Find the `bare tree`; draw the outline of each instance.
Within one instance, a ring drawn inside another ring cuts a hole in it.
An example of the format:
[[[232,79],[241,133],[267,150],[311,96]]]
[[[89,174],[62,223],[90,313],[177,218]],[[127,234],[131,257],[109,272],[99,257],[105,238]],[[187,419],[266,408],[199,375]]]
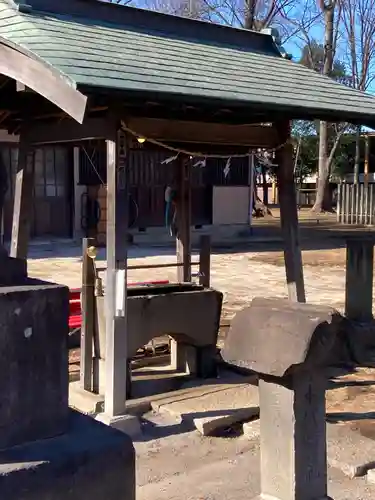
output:
[[[288,19],[290,12],[294,10],[299,1],[295,0],[203,0],[207,7],[209,20],[223,24],[259,31],[265,28],[273,27],[278,28],[283,38],[287,37],[289,33]]]
[[[319,128],[319,159],[318,172],[317,191],[315,203],[312,209],[313,211],[320,212],[326,209],[330,210],[332,205],[329,190],[329,183],[330,169],[335,151],[339,142],[340,134],[337,134],[333,149],[329,153],[329,124],[321,120]],[[338,36],[339,32],[338,28],[341,15],[341,6],[338,0],[319,0],[319,7],[323,14],[324,22],[324,61],[322,73],[327,76],[331,76],[333,68],[334,58],[336,52]]]
[[[210,20],[209,8],[204,0],[129,0],[127,3],[135,7],[139,7],[163,13],[196,19],[206,20]],[[112,0],[112,2],[118,1],[122,2],[124,0]]]
[[[352,86],[362,91],[366,91],[369,87],[374,79],[375,75],[374,69],[375,43],[375,0],[340,0],[342,8],[342,20],[344,40],[343,46],[346,53],[351,74]],[[356,150],[354,168],[354,182],[358,183],[359,177],[360,151],[360,139],[362,128],[359,124],[356,129]]]

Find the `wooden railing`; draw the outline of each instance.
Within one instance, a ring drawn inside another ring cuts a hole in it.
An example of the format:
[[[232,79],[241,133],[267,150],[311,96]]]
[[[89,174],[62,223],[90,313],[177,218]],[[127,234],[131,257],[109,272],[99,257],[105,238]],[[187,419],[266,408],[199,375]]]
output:
[[[347,224],[370,225],[375,224],[375,184],[367,184],[360,183],[356,184],[350,183],[342,183],[338,185],[337,218],[338,223]]]
[[[190,267],[199,267],[198,273],[192,273],[192,277],[198,276],[199,280],[199,284],[206,287],[210,287],[210,256],[211,250],[210,235],[202,235],[200,239],[199,260],[191,260]],[[169,268],[176,268],[183,267],[184,263],[173,262],[168,263],[128,265],[127,268],[128,271],[135,270]],[[104,273],[108,268],[96,266],[96,273]]]

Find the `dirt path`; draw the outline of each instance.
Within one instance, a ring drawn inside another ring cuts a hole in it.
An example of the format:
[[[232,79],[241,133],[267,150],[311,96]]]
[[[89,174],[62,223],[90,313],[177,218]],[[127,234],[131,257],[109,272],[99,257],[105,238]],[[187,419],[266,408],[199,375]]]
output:
[[[286,297],[285,275],[281,252],[242,252],[244,253],[213,254],[212,259],[212,286],[224,292],[223,322],[228,323],[235,313],[250,303],[255,296],[272,297]],[[303,252],[307,297],[310,302],[320,304],[330,304],[342,311],[344,304],[345,274],[344,268],[345,252],[342,248],[334,250],[308,250]],[[328,411],[363,414],[367,412],[375,412],[375,384],[375,371],[362,371],[347,377],[350,385],[337,386],[327,393]],[[81,262],[77,256],[29,260],[29,271],[32,276],[65,284],[71,287],[80,287]],[[142,249],[130,255],[132,264],[165,263],[173,260],[172,252],[167,250],[161,255],[154,255],[162,251]],[[139,281],[154,279],[166,279],[175,280],[175,270],[171,269],[133,270],[128,280]],[[362,383],[367,381],[367,385]]]
[[[282,259],[282,252],[248,252],[238,253],[224,253],[212,255],[211,281],[213,286],[224,293],[224,306],[223,317],[230,319],[236,311],[244,307],[256,296],[268,296],[287,297],[287,292],[285,282],[285,275]],[[305,262],[305,278],[308,301],[319,304],[330,304],[342,310],[344,303],[344,294],[345,274],[342,264],[344,256],[343,250],[323,251],[303,251]],[[81,262],[77,256],[70,257],[54,257],[30,260],[28,264],[30,276],[65,284],[70,287],[80,287]],[[132,264],[165,263],[173,261],[172,251],[165,250],[162,255],[154,255],[161,249],[141,249],[133,251],[130,260]],[[153,269],[129,271],[129,281],[141,281],[153,279],[168,279],[172,281],[176,280],[176,273],[174,269]],[[105,265],[105,261],[100,261],[98,265]]]

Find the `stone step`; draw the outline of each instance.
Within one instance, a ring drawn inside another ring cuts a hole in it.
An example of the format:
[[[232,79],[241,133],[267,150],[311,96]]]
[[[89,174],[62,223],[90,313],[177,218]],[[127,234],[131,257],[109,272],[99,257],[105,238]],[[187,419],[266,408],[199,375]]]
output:
[[[167,413],[180,420],[192,423],[202,435],[210,435],[219,429],[259,415],[259,396],[254,377],[243,377],[239,376],[230,382],[223,380],[218,383],[206,384],[200,387],[188,387],[185,392],[177,394],[171,393],[163,398],[151,401],[151,405],[154,411]]]

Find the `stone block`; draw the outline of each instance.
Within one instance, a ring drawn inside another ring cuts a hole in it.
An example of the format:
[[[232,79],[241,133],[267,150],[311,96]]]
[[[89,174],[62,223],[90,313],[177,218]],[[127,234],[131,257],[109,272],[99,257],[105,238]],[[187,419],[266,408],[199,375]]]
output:
[[[236,366],[247,368],[262,374],[282,377],[292,368],[303,367],[304,371],[324,364],[336,343],[336,339],[344,320],[342,316],[332,308],[310,304],[295,303],[281,299],[272,299],[254,298],[250,306],[238,312],[232,321],[222,354],[225,361]]]
[[[260,434],[260,421],[261,420],[257,419],[256,420],[252,420],[243,424],[243,435],[248,439],[254,439],[259,438]]]
[[[1,396],[0,413],[0,449],[35,440],[54,436],[65,431],[68,412],[68,357],[67,348],[69,301],[69,293],[66,287],[50,284],[36,280],[28,280],[24,285],[9,287],[0,287],[0,392]]]
[[[261,498],[280,500],[314,500],[327,499],[327,468],[325,402],[326,381],[324,372],[329,359],[339,352],[338,343],[345,319],[332,308],[310,304],[294,303],[286,300],[257,298],[252,301],[251,306],[239,312],[233,320],[225,345],[223,357],[226,361],[237,366],[249,368],[259,373],[260,435],[261,461]]]
[[[216,346],[222,305],[222,293],[211,289],[205,289],[198,285],[182,285],[154,286],[156,287],[133,287],[128,290],[128,340],[127,353],[129,358],[134,356],[139,348],[147,344],[153,339],[165,334],[170,335],[177,340],[197,347],[210,346]],[[105,297],[97,297],[97,303],[99,334],[99,354],[101,358],[105,359]]]
[[[133,438],[140,436],[142,432],[140,423],[139,419],[136,415],[126,414],[114,416],[109,415],[105,413],[101,413],[96,416],[96,420],[110,427],[112,427],[124,433]]]
[[[371,484],[375,484],[375,469],[372,469],[367,472],[367,482]]]
[[[209,435],[219,429],[250,418],[259,415],[259,404],[258,387],[249,383],[226,383],[222,380],[221,383],[206,385],[189,389],[184,392],[178,390],[174,393],[166,394],[165,397],[151,402],[152,410],[166,413],[180,420],[192,423],[202,435]]]
[[[9,257],[6,253],[2,253],[0,244],[0,286],[12,286],[20,284],[25,282],[27,278],[27,261],[22,259],[15,258]]]
[[[37,441],[5,450],[0,452],[0,498],[7,500],[135,500],[135,452],[130,438],[123,433],[97,422],[90,417],[73,412],[68,417],[68,429],[65,434],[50,439]]]

